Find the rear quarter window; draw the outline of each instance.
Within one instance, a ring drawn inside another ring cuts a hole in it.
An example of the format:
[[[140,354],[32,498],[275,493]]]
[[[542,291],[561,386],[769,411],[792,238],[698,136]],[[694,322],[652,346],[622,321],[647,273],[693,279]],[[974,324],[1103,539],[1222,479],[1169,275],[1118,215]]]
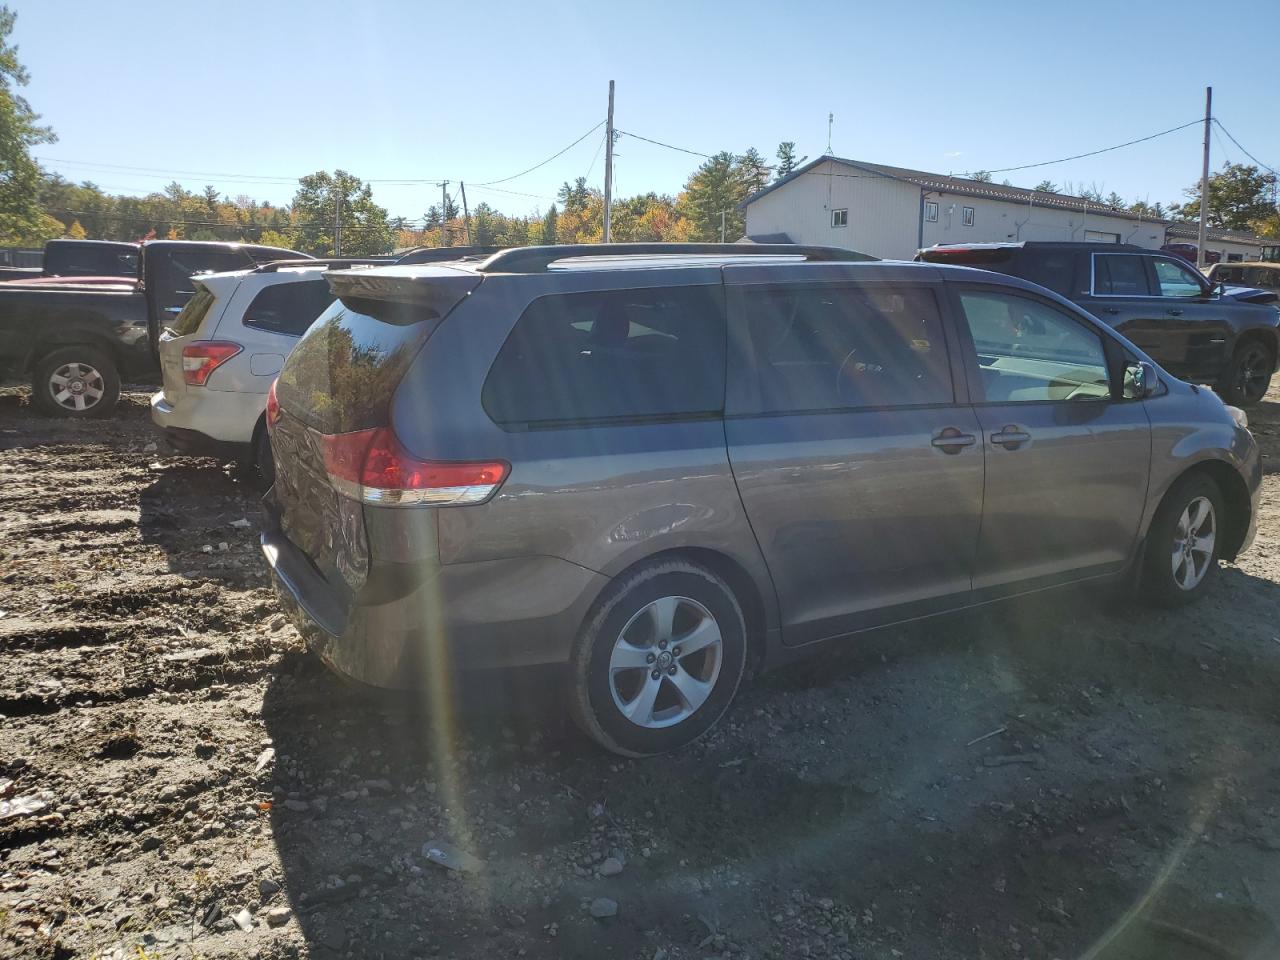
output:
[[[334,301],[328,282],[322,278],[313,280],[276,283],[263,288],[255,297],[245,312],[242,322],[250,327],[293,336],[301,336],[307,329]]]
[[[197,284],[195,293],[173,320],[169,327],[175,336],[186,336],[194,334],[198,331],[216,300],[212,292],[207,287]]]
[[[712,415],[723,411],[725,374],[725,318],[721,287],[696,287],[654,288],[552,295],[536,300],[525,309],[494,361],[482,390],[483,407],[495,422],[505,425],[547,425]]]

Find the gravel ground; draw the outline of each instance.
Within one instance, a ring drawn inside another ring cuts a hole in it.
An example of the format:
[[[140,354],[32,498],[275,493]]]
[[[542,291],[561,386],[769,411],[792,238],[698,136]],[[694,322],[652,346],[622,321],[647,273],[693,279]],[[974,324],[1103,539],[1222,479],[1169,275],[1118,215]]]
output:
[[[1002,958],[1083,956],[1116,960],[1271,957],[1280,953],[1280,478],[1267,475],[1258,541],[1203,604],[1172,614],[1125,604],[1106,613],[1101,595],[1079,592],[863,638],[845,654],[756,680],[713,736],[674,757],[622,761],[595,750],[563,720],[548,676],[462,682],[448,703],[430,705],[351,690],[319,669],[275,607],[255,544],[258,488],[231,467],[156,450],[142,392],[128,393],[115,420],[76,424],[39,419],[17,392],[0,393],[0,805],[0,955],[20,957],[189,957]],[[1250,414],[1271,464],[1280,464],[1280,393]]]

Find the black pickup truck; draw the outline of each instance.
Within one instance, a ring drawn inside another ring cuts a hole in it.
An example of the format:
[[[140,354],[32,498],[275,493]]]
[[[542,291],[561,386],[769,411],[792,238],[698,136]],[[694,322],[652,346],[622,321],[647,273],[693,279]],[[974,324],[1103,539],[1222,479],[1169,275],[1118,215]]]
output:
[[[131,277],[68,277],[61,280],[12,281],[0,283],[0,381],[30,378],[33,403],[47,414],[65,417],[107,416],[118,400],[121,378],[154,376],[158,368],[154,349],[166,320],[179,312],[194,291],[190,278],[195,275],[251,268],[258,264],[281,259],[310,259],[297,251],[250,244],[185,241],[147,241],[138,248],[136,274]]]
[[[920,250],[916,260],[966,265],[1021,277],[1039,284],[1066,298],[1123,334],[1171,374],[1182,379],[1212,385],[1226,402],[1237,405],[1255,404],[1266,394],[1280,354],[1280,317],[1275,294],[1261,289],[1227,287],[1210,281],[1185,261],[1169,254],[1132,245],[1073,242],[1018,242],[940,245]]]

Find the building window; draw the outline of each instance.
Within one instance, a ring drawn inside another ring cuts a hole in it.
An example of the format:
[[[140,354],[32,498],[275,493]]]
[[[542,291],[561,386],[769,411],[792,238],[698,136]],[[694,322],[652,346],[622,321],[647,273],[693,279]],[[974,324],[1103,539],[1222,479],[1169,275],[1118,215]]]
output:
[[[833,209],[831,213],[831,226],[834,228],[842,228],[847,227],[848,221],[848,211],[846,207],[839,209]]]
[[[928,222],[938,222],[939,218],[939,204],[935,201],[925,201],[925,220]]]
[[[964,206],[962,209],[962,225],[968,227],[974,226],[974,208],[969,206]]]

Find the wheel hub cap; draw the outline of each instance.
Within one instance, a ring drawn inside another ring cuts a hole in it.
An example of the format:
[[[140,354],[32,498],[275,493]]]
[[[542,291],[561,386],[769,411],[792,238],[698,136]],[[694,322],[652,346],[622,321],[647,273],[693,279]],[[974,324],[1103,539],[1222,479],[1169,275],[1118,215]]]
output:
[[[105,392],[105,383],[101,373],[89,364],[77,362],[72,362],[58,367],[49,378],[48,389],[54,401],[60,406],[72,411],[84,411],[98,404]]]
[[[1175,528],[1172,551],[1172,572],[1174,580],[1179,589],[1188,591],[1194,589],[1204,578],[1213,559],[1216,536],[1216,517],[1212,503],[1205,497],[1196,497],[1186,507],[1180,516]]]
[[[673,726],[689,718],[706,702],[717,684],[723,656],[723,643],[718,624],[708,609],[699,602],[687,597],[664,597],[646,604],[630,619],[616,639],[610,653],[609,684],[614,705],[624,718],[642,728],[655,729]]]

